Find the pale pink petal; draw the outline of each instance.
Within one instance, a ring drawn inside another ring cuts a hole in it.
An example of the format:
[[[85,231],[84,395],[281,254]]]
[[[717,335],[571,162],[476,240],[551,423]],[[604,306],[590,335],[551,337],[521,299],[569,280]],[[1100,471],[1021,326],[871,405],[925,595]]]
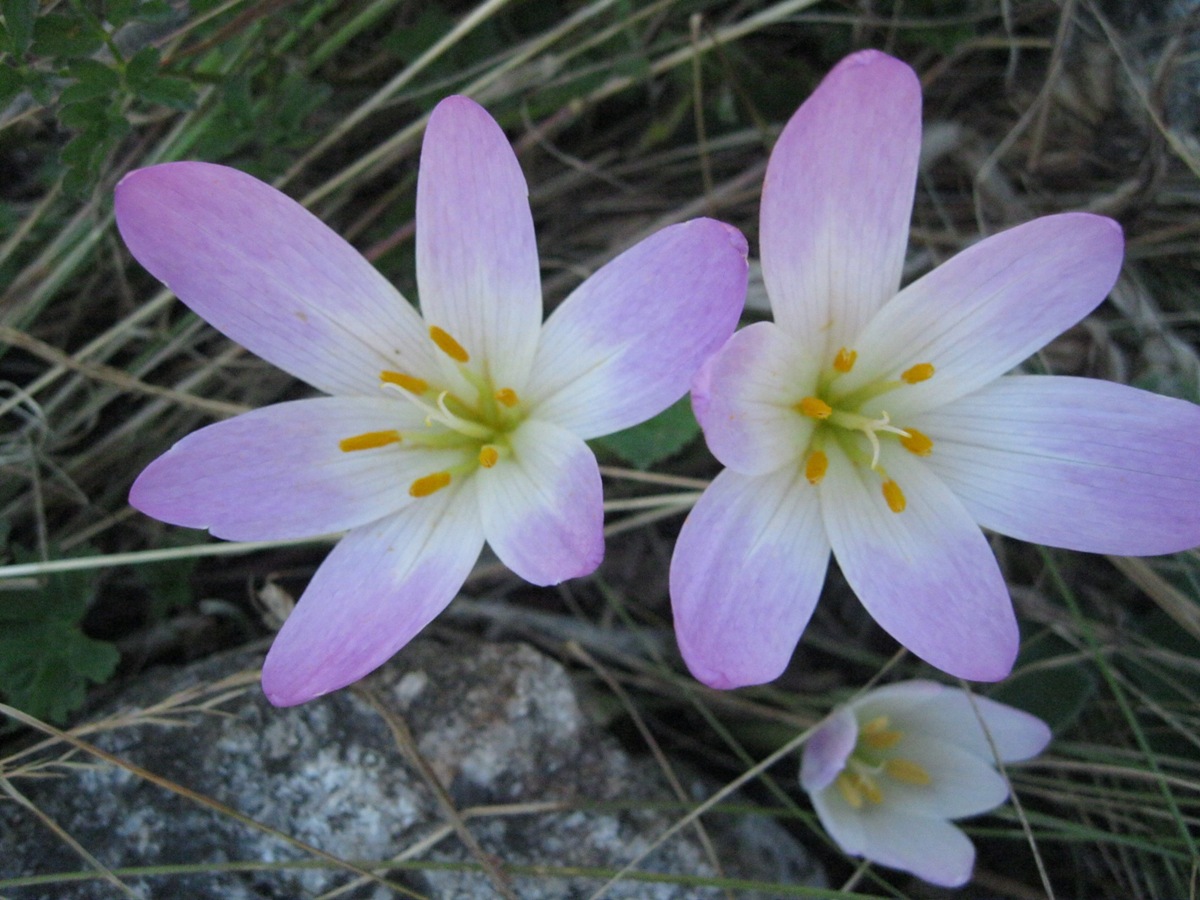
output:
[[[465,96],[452,96],[440,102],[431,115],[421,151],[416,207],[416,263],[420,305],[427,324],[445,329],[468,353],[477,372],[490,375],[495,385],[521,391],[525,386],[542,322],[541,284],[537,248],[525,177],[504,133],[484,109]]]
[[[961,689],[925,680],[915,680],[885,686],[870,692],[854,705],[857,714],[865,720],[881,715],[887,715],[894,726],[907,734],[922,735],[953,743],[990,764],[994,763],[993,743],[1002,761],[1011,762],[1032,758],[1042,752],[1050,741],[1051,733],[1046,723],[1029,713],[978,695],[970,697]],[[985,736],[980,717],[989,732]]]
[[[747,278],[746,241],[736,229],[710,219],[696,219],[660,230],[618,256],[581,284],[560,306],[546,323],[535,360],[531,400],[539,418],[554,422],[588,439],[635,425],[661,411],[688,391],[690,380],[705,358],[730,337],[743,307]]]
[[[796,468],[788,468],[766,476],[748,477],[727,469],[717,476],[686,520],[676,544],[670,570],[670,587],[676,634],[684,660],[696,678],[711,687],[725,689],[767,682],[779,676],[787,665],[816,604],[828,565],[829,547],[821,522],[815,492]]]
[[[840,848],[849,855],[862,856],[879,864],[911,873],[933,884],[948,887],[958,887],[969,881],[974,865],[975,847],[960,829],[941,818],[908,814],[890,809],[886,803],[876,806],[864,805],[859,811],[850,807],[835,789],[828,789],[812,797],[814,806],[823,825]]]
[[[445,462],[443,454],[417,454],[400,444],[346,453],[339,448],[340,440],[365,433],[411,427],[418,413],[406,404],[381,398],[316,398],[268,406],[206,427],[183,438],[142,472],[131,488],[130,503],[144,513],[173,524],[207,529],[215,536],[231,540],[276,540],[312,536],[349,529],[392,513],[411,502],[406,489],[411,480],[428,472],[433,462]]]
[[[1096,553],[1135,555],[1169,553],[1200,545],[1200,406],[1109,382],[1069,377],[1015,376],[1001,379],[968,396],[918,418],[912,423],[934,439],[934,449],[928,460],[980,524],[995,531],[1032,542]]]
[[[906,250],[921,138],[921,95],[919,81],[909,66],[878,51],[867,50],[849,56],[833,69],[787,124],[771,154],[763,186],[760,237],[763,274],[776,322],[826,365],[841,346],[850,345],[869,320],[898,289]]]
[[[796,461],[812,436],[815,422],[792,407],[816,390],[816,379],[819,362],[815,356],[802,353],[799,344],[773,323],[760,322],[740,330],[702,366],[692,383],[692,404],[710,450],[725,466],[747,475],[764,474]]]
[[[859,364],[845,379],[845,390],[877,377],[897,377],[915,363],[931,363],[935,371],[929,380],[886,394],[876,402],[898,419],[957,399],[981,387],[1011,369],[1092,311],[1105,297],[1118,276],[1124,251],[1121,229],[1113,220],[1083,212],[1042,217],[990,237],[963,251],[904,290],[878,313],[858,342]]]
[[[381,369],[429,372],[435,363],[418,314],[356,250],[296,202],[250,175],[223,166],[194,162],[164,163],[130,173],[116,187],[115,210],[118,227],[133,256],[201,317],[252,352],[319,389],[332,394],[377,394]]]
[[[962,678],[995,682],[1009,674],[1018,648],[1019,635],[1006,585],[982,532],[948,488],[918,460],[899,448],[886,446],[882,462],[907,499],[907,508],[898,514],[890,510],[883,497],[879,475],[849,461],[841,452],[829,452],[829,473],[819,486],[822,513],[834,554],[850,586],[877,622],[905,647],[934,666]]]
[[[800,776],[801,784],[809,794],[826,789],[843,770],[849,757],[856,747],[859,731],[857,721],[848,707],[840,707],[833,711],[804,744]]]
[[[526,420],[509,437],[510,455],[502,456],[492,469],[480,469],[476,475],[484,534],[501,561],[525,580],[538,585],[548,585],[591,573],[599,565],[604,553],[602,485],[596,458],[581,438],[555,425],[537,420]]]
[[[470,480],[417,501],[395,515],[350,532],[334,549],[316,573],[274,642],[263,666],[263,688],[269,700],[277,706],[296,705],[352,683],[385,663],[449,604],[469,574],[483,544],[476,499]]]
[[[926,734],[905,732],[904,737],[892,755],[919,764],[931,777],[929,785],[912,785],[882,775],[880,783],[886,805],[899,811],[951,819],[975,815],[994,809],[1006,800],[1009,792],[1007,783],[990,762],[954,744],[952,734]]]

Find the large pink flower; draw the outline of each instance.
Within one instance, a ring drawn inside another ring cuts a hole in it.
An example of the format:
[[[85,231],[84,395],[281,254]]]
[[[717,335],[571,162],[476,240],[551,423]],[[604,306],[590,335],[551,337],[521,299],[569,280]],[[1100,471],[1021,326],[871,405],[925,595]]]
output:
[[[1089,214],[1044,217],[985,239],[898,293],[916,177],[921,123],[919,82],[908,65],[870,50],[839,63],[786,126],[768,163],[761,208],[761,265],[776,321],[742,329],[696,374],[692,401],[712,452],[726,466],[686,519],[671,564],[671,591],[679,644],[692,673],[709,685],[725,688],[770,681],[784,669],[818,599],[831,551],[868,612],[903,645],[936,667],[963,678],[994,681],[1009,673],[1019,644],[1017,626],[1003,577],[979,526],[1025,540],[1092,552],[1131,555],[1169,553],[1200,544],[1200,408],[1113,383],[1068,377],[1002,376],[1060,332],[1081,320],[1107,295],[1122,265],[1123,239],[1116,222]]]
[[[483,109],[465,97],[451,97],[434,110],[423,142],[417,195],[416,246],[421,315],[354,249],[294,201],[244,173],[204,163],[169,163],[130,173],[117,188],[116,213],[121,234],[136,258],[206,320],[256,354],[331,396],[281,403],[212,425],[185,438],[144,470],[131,489],[131,504],[157,518],[235,540],[287,539],[349,530],[317,572],[270,650],[263,671],[264,690],[275,705],[296,704],[355,681],[387,660],[445,607],[462,585],[486,540],[505,564],[524,579],[543,585],[590,573],[602,559],[602,489],[597,463],[584,441],[643,421],[683,395],[697,366],[733,332],[743,302],[746,281],[745,240],[734,228],[704,218],[666,228],[627,251],[584,282],[543,325],[539,266],[526,182],[502,131]]]

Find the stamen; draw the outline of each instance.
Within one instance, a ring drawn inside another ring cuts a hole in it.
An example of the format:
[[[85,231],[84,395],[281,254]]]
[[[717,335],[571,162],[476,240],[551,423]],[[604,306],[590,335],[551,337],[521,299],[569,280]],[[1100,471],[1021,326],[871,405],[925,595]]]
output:
[[[480,465],[485,468],[491,468],[496,465],[501,455],[495,446],[489,445],[485,445],[479,450],[478,460]]]
[[[857,351],[842,347],[837,353],[833,362],[833,368],[841,373],[847,373],[851,371],[857,359]]]
[[[886,761],[883,767],[885,772],[890,776],[900,782],[917,786],[924,786],[932,783],[932,778],[926,769],[916,762],[901,758],[894,758]]]
[[[908,436],[900,438],[900,442],[903,447],[918,456],[927,456],[931,454],[933,447],[933,442],[927,435],[910,427],[906,429]]]
[[[413,481],[408,491],[412,497],[419,498],[429,496],[446,487],[451,483],[452,475],[446,471],[441,471],[424,476]]]
[[[397,430],[383,430],[360,434],[343,439],[339,441],[339,449],[345,452],[350,452],[369,449],[373,449],[400,442],[403,438]]]
[[[828,419],[833,412],[832,407],[824,401],[819,398],[810,396],[802,399],[794,408],[798,411],[807,416],[815,419],[822,420]]]
[[[864,729],[860,734],[861,741],[872,749],[879,750],[891,749],[900,743],[903,738],[903,732],[882,728],[873,732],[868,732]]]
[[[381,382],[396,385],[412,393],[420,395],[428,390],[429,384],[423,379],[400,372],[388,370],[383,370],[380,374]]]
[[[437,325],[429,327],[429,334],[435,345],[455,361],[461,363],[467,363],[470,358],[466,350],[453,337]]]
[[[901,489],[894,480],[890,479],[882,483],[882,492],[886,502],[891,511],[898,514],[904,511],[906,507],[906,499]]]
[[[860,809],[863,804],[863,797],[857,783],[857,778],[849,772],[843,772],[837,776],[835,783],[843,799],[854,809]]]
[[[931,363],[923,362],[912,366],[901,374],[901,379],[909,384],[914,384],[925,381],[932,377],[935,371],[934,367]]]
[[[827,455],[822,450],[814,450],[808,456],[805,467],[805,476],[809,483],[815,485],[821,482],[825,476],[828,468],[829,463]]]
[[[511,388],[507,388],[498,389],[494,394],[494,398],[502,405],[509,408],[515,407],[519,401],[517,393]]]
[[[446,400],[449,395],[449,391],[442,391],[437,398],[438,407],[443,415],[436,418],[443,424],[460,433],[468,436],[483,439],[487,439],[493,436],[493,430],[481,424],[467,420],[453,413],[448,407]]]

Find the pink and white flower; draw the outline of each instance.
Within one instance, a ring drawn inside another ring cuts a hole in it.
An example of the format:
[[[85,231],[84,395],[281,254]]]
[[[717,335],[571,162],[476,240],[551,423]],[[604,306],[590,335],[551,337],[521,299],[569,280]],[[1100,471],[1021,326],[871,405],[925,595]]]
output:
[[[263,688],[275,705],[293,705],[353,682],[385,662],[444,608],[460,589],[486,540],[504,563],[524,579],[543,586],[592,572],[603,557],[602,490],[598,466],[584,440],[633,425],[655,414],[684,394],[694,370],[733,332],[745,295],[747,246],[739,231],[713,220],[697,219],[658,231],[601,269],[570,295],[543,325],[538,255],[524,177],[504,134],[484,110],[466,97],[451,97],[435,108],[424,138],[417,191],[416,248],[421,315],[347,242],[282,193],[237,170],[203,163],[169,163],[130,173],[116,189],[117,224],[133,255],[203,318],[259,356],[331,396],[280,403],[205,428],[185,438],[148,467],[131,488],[131,504],[157,518],[233,540],[286,539],[348,531],[315,575],[272,646],[264,665]]]
[[[845,853],[909,872],[938,886],[957,887],[970,880],[976,851],[968,837],[948,820],[980,814],[1001,805],[1009,796],[1008,783],[996,770],[995,757],[1006,763],[1030,759],[1046,748],[1052,734],[1044,722],[1030,714],[983,697],[970,698],[963,690],[919,679],[878,688],[835,710],[809,739],[803,749],[800,778],[826,831]]]
[[[671,591],[679,645],[691,671],[709,686],[728,688],[770,681],[783,671],[814,609],[831,553],[866,609],[899,643],[940,669],[965,679],[998,680],[1010,671],[1020,639],[1007,588],[981,527],[1024,540],[1089,552],[1135,555],[1175,552],[1200,543],[1200,409],[1189,403],[1098,380],[1004,374],[1094,309],[1113,286],[1123,259],[1123,237],[1115,221],[1086,213],[1044,217],[982,240],[899,292],[918,163],[921,123],[920,84],[909,66],[878,51],[864,51],[841,62],[788,122],[768,162],[761,207],[761,261],[775,320],[743,328],[701,368],[693,382],[693,404],[710,449],[725,466],[685,521],[671,565]]]

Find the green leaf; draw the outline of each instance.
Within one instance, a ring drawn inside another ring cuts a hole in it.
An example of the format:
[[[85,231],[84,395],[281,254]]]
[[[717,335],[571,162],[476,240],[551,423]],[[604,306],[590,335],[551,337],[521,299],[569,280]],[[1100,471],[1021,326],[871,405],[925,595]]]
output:
[[[85,701],[87,682],[101,683],[111,676],[119,660],[119,654],[113,645],[87,637],[72,623],[57,619],[7,626],[0,638],[0,686],[11,704],[34,716],[60,723]]]
[[[0,591],[0,689],[11,704],[37,717],[60,723],[84,701],[87,682],[99,683],[109,679],[120,659],[114,646],[84,635],[79,627],[95,589],[92,572],[76,571],[48,575],[40,588]],[[35,561],[35,554],[14,547],[14,558],[19,562]],[[80,555],[90,555],[95,552],[85,548]]]
[[[64,104],[76,103],[103,97],[107,98],[120,87],[120,76],[115,70],[95,60],[85,59],[72,62],[67,71],[68,76],[76,79],[76,83],[65,88],[60,96],[60,102]]]
[[[595,444],[613,453],[636,468],[645,470],[680,451],[698,436],[700,428],[692,412],[689,400],[686,396],[656,416],[636,426],[595,440]]]
[[[1043,719],[1056,734],[1065,731],[1077,720],[1097,689],[1096,678],[1091,668],[1079,666],[1076,647],[1048,632],[1044,632],[1023,644],[1012,676],[987,694],[991,699],[1022,709]]]
[[[33,47],[36,55],[57,58],[73,58],[86,57],[99,50],[103,44],[101,36],[87,18],[56,14],[48,14],[38,18],[35,23]]]
[[[104,19],[115,28],[124,24],[132,17],[134,10],[134,0],[107,0],[104,4]]]
[[[162,57],[155,47],[146,47],[139,51],[127,61],[125,68],[125,74],[127,82],[132,90],[136,93],[136,89],[148,83],[157,75]]]
[[[32,43],[38,0],[0,0],[0,12],[3,16],[8,46],[14,56],[22,56]]]
[[[0,108],[4,107],[25,88],[25,81],[20,72],[7,65],[0,65]]]
[[[196,96],[193,86],[186,79],[166,76],[158,76],[139,86],[135,92],[138,97],[145,101],[177,109],[189,109],[195,104]]]

